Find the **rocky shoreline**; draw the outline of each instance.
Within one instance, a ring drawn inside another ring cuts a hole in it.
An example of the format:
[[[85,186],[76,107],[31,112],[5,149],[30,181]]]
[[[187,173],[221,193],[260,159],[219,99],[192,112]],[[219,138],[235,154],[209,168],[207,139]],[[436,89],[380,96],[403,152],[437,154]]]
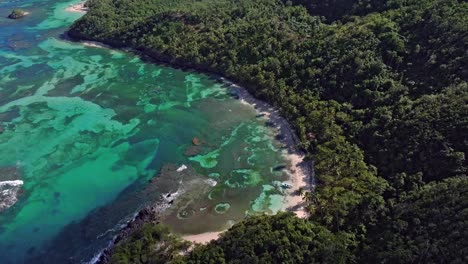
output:
[[[123,241],[128,237],[136,230],[142,226],[146,223],[150,223],[159,224],[160,217],[158,212],[157,205],[153,206],[149,206],[139,211],[135,217],[129,222],[120,230],[118,235],[114,237],[113,241],[111,241],[108,247],[101,252],[92,260],[89,263],[105,264],[110,263],[112,251],[112,248],[121,241]]]
[[[95,263],[104,264],[109,263],[113,248],[121,242],[126,240],[133,232],[141,227],[146,223],[150,223],[159,224],[164,217],[171,212],[172,208],[178,208],[178,201],[183,200],[184,196],[201,193],[205,193],[207,189],[211,187],[201,175],[197,174],[192,167],[183,165],[179,166],[172,164],[165,164],[161,169],[158,175],[154,177],[150,180],[148,185],[142,192],[143,194],[156,192],[160,194],[156,201],[140,210],[134,217],[119,230],[117,235],[112,240],[107,247],[94,257],[89,263]]]
[[[156,191],[161,194],[158,200],[137,212],[135,216],[119,230],[117,235],[113,239],[106,248],[93,258],[89,263],[96,263],[103,264],[110,263],[110,259],[113,247],[130,236],[132,233],[146,223],[150,223],[159,224],[163,212],[171,206],[174,200],[180,192],[179,193],[181,187],[178,183],[183,178],[184,174],[177,174],[179,177],[173,174],[164,172],[177,172],[177,166],[170,164],[166,164],[161,170],[160,175],[155,177],[150,180],[148,185],[142,193]]]

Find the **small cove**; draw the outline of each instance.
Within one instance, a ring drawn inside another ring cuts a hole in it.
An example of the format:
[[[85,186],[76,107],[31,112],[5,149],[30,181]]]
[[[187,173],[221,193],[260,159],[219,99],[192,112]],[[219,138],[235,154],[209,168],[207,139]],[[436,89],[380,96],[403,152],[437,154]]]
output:
[[[156,191],[143,192],[150,179],[158,176],[164,167],[186,165],[194,178],[194,184],[200,185],[199,192],[183,196],[168,213],[165,221],[175,233],[194,234],[224,229],[247,215],[264,212],[273,213],[280,209],[283,201],[281,192],[275,183],[288,179],[283,171],[273,169],[286,163],[281,144],[276,138],[277,131],[269,126],[254,108],[235,99],[226,86],[205,75],[144,62],[139,58],[121,51],[86,46],[64,40],[61,36],[68,26],[82,14],[64,12],[65,7],[77,2],[33,1],[0,3],[0,16],[5,17],[11,8],[21,6],[32,14],[18,22],[1,18],[0,49],[0,121],[3,131],[0,135],[0,181],[22,180],[22,189],[14,194],[19,199],[16,203],[0,213],[0,257],[8,263],[43,263],[45,253],[57,248],[53,260],[77,263],[89,260],[95,252],[103,248],[122,225],[139,209],[161,195]]]

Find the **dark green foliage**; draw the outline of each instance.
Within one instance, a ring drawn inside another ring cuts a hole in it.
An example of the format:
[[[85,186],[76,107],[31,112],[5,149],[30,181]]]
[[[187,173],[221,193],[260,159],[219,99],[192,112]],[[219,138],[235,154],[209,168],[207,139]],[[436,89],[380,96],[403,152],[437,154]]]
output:
[[[329,21],[334,21],[343,18],[344,16],[357,15],[362,15],[366,14],[370,12],[382,11],[387,7],[398,1],[384,0],[292,0],[292,3],[297,4],[303,5],[309,10],[311,14],[325,17]]]
[[[296,217],[292,214],[282,213],[271,217],[263,216],[251,217],[244,221],[235,225],[218,239],[205,246],[199,246],[192,251],[186,259],[186,263],[266,263],[296,264],[303,263],[348,263],[352,258],[349,247],[353,245],[352,237],[343,233],[333,234],[324,227]]]
[[[375,164],[384,175],[395,175],[401,173],[422,175],[424,181],[440,180],[449,176],[459,175],[467,173],[466,161],[465,157],[468,146],[466,138],[468,134],[468,83],[463,83],[457,86],[449,87],[439,94],[423,96],[414,101],[403,100],[391,108],[381,108],[375,115],[378,122],[369,124],[362,134],[362,141],[369,153],[371,163]]]
[[[294,1],[284,4],[280,1],[187,0],[171,1],[144,0],[137,3],[131,0],[91,0],[89,13],[74,24],[69,33],[74,37],[97,40],[118,46],[128,46],[138,49],[155,58],[167,62],[222,74],[244,85],[254,94],[280,107],[286,117],[294,124],[302,139],[301,145],[312,154],[318,151],[317,147],[335,139],[322,137],[323,132],[336,137],[345,136],[344,144],[357,144],[364,152],[364,160],[378,168],[378,174],[391,182],[400,172],[411,176],[420,173],[424,182],[449,177],[466,170],[466,147],[463,143],[464,107],[452,108],[462,120],[447,119],[435,127],[459,127],[449,133],[456,134],[458,142],[452,142],[454,137],[435,130],[431,122],[438,121],[436,112],[433,121],[420,118],[411,112],[428,100],[420,98],[432,94],[446,94],[447,87],[463,87],[468,77],[468,56],[465,52],[468,48],[468,5],[465,1],[415,0],[304,1],[305,5],[334,6],[329,12],[338,13],[337,8],[342,5],[347,12],[345,20],[329,25],[321,23],[319,18],[310,15]],[[339,103],[331,113],[326,110],[319,115],[332,123],[325,123],[313,116],[321,105],[333,105],[332,100]],[[403,126],[427,127],[427,132],[414,133]],[[458,96],[464,97],[466,89],[458,88]],[[314,142],[307,137],[311,133],[317,136]],[[407,135],[396,133],[401,127]],[[360,153],[359,148],[350,148]],[[443,104],[438,109],[444,110]],[[346,120],[341,119],[346,114]]]
[[[385,208],[428,183],[467,174],[468,74],[468,2],[452,0],[272,0],[89,0],[90,11],[73,25],[69,32],[72,37],[100,41],[119,47],[132,47],[160,61],[224,75],[244,86],[254,95],[278,107],[295,128],[300,139],[300,146],[315,163],[317,189],[306,195],[313,220],[333,232],[346,232],[362,242],[369,228],[374,228],[378,220],[391,209]],[[225,258],[225,248],[211,243],[208,248],[199,249],[208,256]],[[441,233],[432,233],[434,241],[445,241]],[[320,16],[326,16],[326,24]]]
[[[117,264],[128,264],[126,263],[139,264],[145,263],[152,264],[162,264],[176,262],[179,257],[180,259],[180,252],[187,250],[190,244],[189,242],[185,242],[170,234],[168,228],[159,224],[145,223],[143,226],[133,231],[131,235],[123,241],[121,241],[112,249],[110,263]]]
[[[468,263],[468,179],[464,177],[454,177],[438,183],[431,183],[418,190],[413,191],[390,209],[388,218],[380,222],[377,227],[371,230],[367,243],[367,247],[361,255],[362,263]]]
[[[90,1],[91,11],[73,26],[69,33],[74,37],[94,39],[118,46],[132,46],[159,60],[210,71],[222,74],[246,86],[252,93],[281,107],[283,113],[295,126],[300,135],[302,147],[312,154],[328,151],[328,155],[321,157],[321,164],[335,164],[333,169],[323,168],[317,175],[320,186],[327,190],[335,190],[318,197],[314,206],[330,219],[323,222],[338,230],[354,220],[345,219],[350,215],[358,214],[361,208],[378,208],[382,202],[381,195],[385,185],[365,163],[363,152],[345,135],[357,128],[349,109],[333,101],[321,101],[331,99],[341,102],[351,101],[359,106],[372,103],[376,95],[366,95],[367,90],[380,90],[379,85],[392,74],[381,58],[374,63],[374,57],[384,48],[373,45],[379,41],[368,41],[368,37],[376,35],[371,30],[380,30],[378,34],[385,34],[385,27],[372,25],[386,23],[371,18],[364,21],[363,32],[353,33],[354,26],[338,28],[321,25],[319,19],[310,16],[303,7],[285,6],[279,1],[258,0],[254,1],[205,0],[199,1],[159,1],[145,0],[137,5],[128,0],[118,1]],[[362,52],[362,62],[353,57],[360,52],[352,52],[359,43],[365,44],[358,47]],[[344,202],[324,211],[325,204],[338,200]],[[363,86],[354,92],[345,89],[354,86]],[[316,140],[311,141],[309,133],[316,134]],[[359,63],[361,67],[346,64],[349,62]],[[350,34],[363,39],[349,39]],[[363,81],[353,75],[362,75]],[[396,53],[401,45],[395,44]],[[367,57],[372,65],[366,65]],[[332,148],[339,145],[341,150]],[[394,30],[392,25],[387,31]],[[349,167],[350,163],[357,165]],[[341,76],[344,72],[347,77]]]

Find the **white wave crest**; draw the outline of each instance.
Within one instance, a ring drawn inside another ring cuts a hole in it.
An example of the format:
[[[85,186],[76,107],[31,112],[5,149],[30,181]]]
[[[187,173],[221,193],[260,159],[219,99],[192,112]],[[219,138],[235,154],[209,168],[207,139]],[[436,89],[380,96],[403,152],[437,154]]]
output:
[[[180,172],[187,169],[188,167],[186,165],[182,164],[179,168],[178,167],[176,171],[179,172]]]
[[[23,185],[23,181],[19,180],[13,180],[11,181],[4,181],[0,182],[0,212],[10,207],[17,202],[18,198],[19,197],[17,197],[22,185]]]

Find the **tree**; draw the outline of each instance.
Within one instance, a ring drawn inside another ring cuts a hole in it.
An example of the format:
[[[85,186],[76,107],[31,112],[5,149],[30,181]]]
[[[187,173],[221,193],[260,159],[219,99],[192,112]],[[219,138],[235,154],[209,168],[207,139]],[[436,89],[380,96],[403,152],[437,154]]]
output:
[[[198,245],[186,258],[186,263],[292,263],[346,263],[353,259],[349,248],[355,244],[351,235],[344,233],[333,234],[318,224],[296,217],[291,213],[280,213],[274,216],[253,216],[235,225],[221,236],[218,240],[213,241],[206,245]]]
[[[364,250],[360,255],[362,263],[466,263],[468,254],[468,242],[466,238],[468,234],[468,178],[463,176],[446,179],[441,182],[433,182],[419,189],[411,192],[399,202],[390,208],[388,215],[371,230]]]
[[[110,259],[109,263],[116,264],[132,263],[137,264],[164,264],[174,262],[176,263],[180,257],[180,253],[188,249],[190,242],[183,241],[179,238],[169,233],[169,229],[161,224],[145,223],[141,227],[134,229],[130,235],[113,247],[110,253]]]

